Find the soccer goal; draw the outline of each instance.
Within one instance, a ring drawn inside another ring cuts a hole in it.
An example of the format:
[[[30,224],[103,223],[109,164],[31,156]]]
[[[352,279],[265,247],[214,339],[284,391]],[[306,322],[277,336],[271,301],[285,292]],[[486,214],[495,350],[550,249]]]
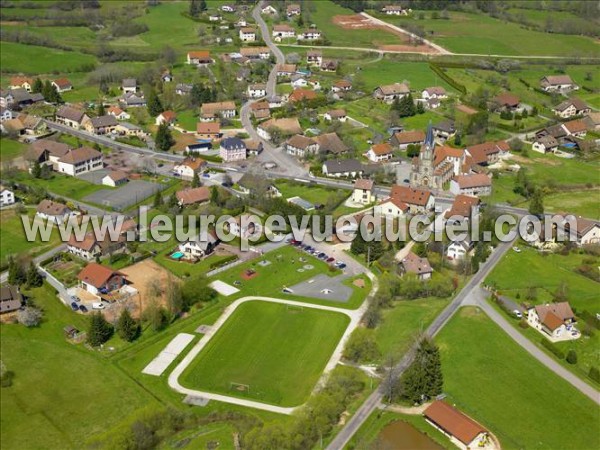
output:
[[[239,383],[235,382],[230,382],[230,390],[234,390],[238,392],[250,393],[250,385],[248,384]]]

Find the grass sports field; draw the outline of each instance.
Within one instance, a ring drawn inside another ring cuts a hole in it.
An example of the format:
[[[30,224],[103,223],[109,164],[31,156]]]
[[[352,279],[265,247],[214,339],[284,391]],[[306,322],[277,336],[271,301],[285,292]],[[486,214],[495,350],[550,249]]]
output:
[[[183,374],[180,381],[184,386],[234,396],[247,397],[263,402],[286,406],[296,406],[304,402],[314,387],[331,355],[349,322],[349,318],[341,314],[266,302],[252,301],[240,305]]]
[[[600,437],[597,432],[597,425],[600,418],[597,405],[566,382],[554,374],[515,343],[482,312],[474,307],[461,308],[435,339],[441,351],[444,380],[444,392],[448,394],[449,401],[491,430],[499,439],[503,449],[535,448],[588,449],[597,448],[600,444]]]
[[[2,439],[2,447],[28,449],[41,448],[52,449],[85,448],[87,439],[95,434],[108,432],[123,421],[143,410],[158,410],[161,406],[156,399],[115,366],[89,350],[73,345],[65,340],[62,328],[67,325],[73,325],[81,330],[86,330],[87,317],[74,314],[58,301],[52,288],[47,285],[30,293],[36,304],[44,310],[44,321],[39,327],[28,329],[20,325],[12,324],[0,324],[1,352],[0,357],[8,370],[14,373],[13,385],[3,389],[0,396]]]

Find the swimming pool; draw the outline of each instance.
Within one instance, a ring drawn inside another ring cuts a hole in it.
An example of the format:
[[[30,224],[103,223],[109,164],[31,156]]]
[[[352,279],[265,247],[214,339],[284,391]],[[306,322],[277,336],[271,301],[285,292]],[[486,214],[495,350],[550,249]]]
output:
[[[178,251],[171,254],[171,258],[176,259],[181,259],[184,255],[184,253]]]

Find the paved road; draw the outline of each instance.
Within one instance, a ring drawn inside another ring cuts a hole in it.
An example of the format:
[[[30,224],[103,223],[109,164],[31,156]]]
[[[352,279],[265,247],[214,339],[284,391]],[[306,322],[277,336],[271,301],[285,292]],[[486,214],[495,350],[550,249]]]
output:
[[[38,265],[43,261],[47,259],[52,257],[58,253],[63,251],[67,249],[67,244],[64,243],[38,256],[33,259],[34,264]],[[0,283],[5,283],[8,278],[8,271],[0,273]]]
[[[471,296],[474,290],[479,289],[479,285],[500,260],[505,253],[511,248],[513,242],[501,244],[497,247],[487,260],[482,266],[478,273],[474,275],[464,288],[458,293],[452,301],[431,324],[425,332],[430,336],[435,336],[450,319],[467,298]],[[373,392],[361,406],[338,434],[327,447],[328,450],[341,450],[345,446],[360,427],[367,419],[381,404],[385,394],[381,386],[374,392]],[[400,376],[408,367],[412,361],[415,346],[407,352],[398,364],[394,367],[393,372],[395,376]]]

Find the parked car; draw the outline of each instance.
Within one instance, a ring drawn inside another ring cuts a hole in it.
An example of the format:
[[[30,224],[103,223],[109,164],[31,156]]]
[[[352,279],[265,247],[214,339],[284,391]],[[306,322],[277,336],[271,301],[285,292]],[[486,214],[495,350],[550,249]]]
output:
[[[328,258],[327,258],[326,262],[330,263],[335,261],[335,258],[331,257],[330,257]]]
[[[324,259],[326,256],[326,254],[322,252],[321,252],[317,254],[317,257],[320,259]]]
[[[520,319],[522,318],[522,314],[519,310],[515,309],[513,312],[513,314],[514,314],[516,318]]]
[[[79,305],[79,310],[84,313],[88,312],[88,310],[86,306],[82,304],[83,305]]]
[[[79,304],[78,306],[77,302],[72,302],[71,305],[72,310],[74,311],[78,311],[79,309]]]
[[[105,309],[105,307],[104,303],[100,302],[95,302],[92,304],[92,308],[94,309],[99,310]]]
[[[521,251],[521,249],[519,247],[515,246],[513,247],[513,251],[517,252],[515,253],[520,253]]]

